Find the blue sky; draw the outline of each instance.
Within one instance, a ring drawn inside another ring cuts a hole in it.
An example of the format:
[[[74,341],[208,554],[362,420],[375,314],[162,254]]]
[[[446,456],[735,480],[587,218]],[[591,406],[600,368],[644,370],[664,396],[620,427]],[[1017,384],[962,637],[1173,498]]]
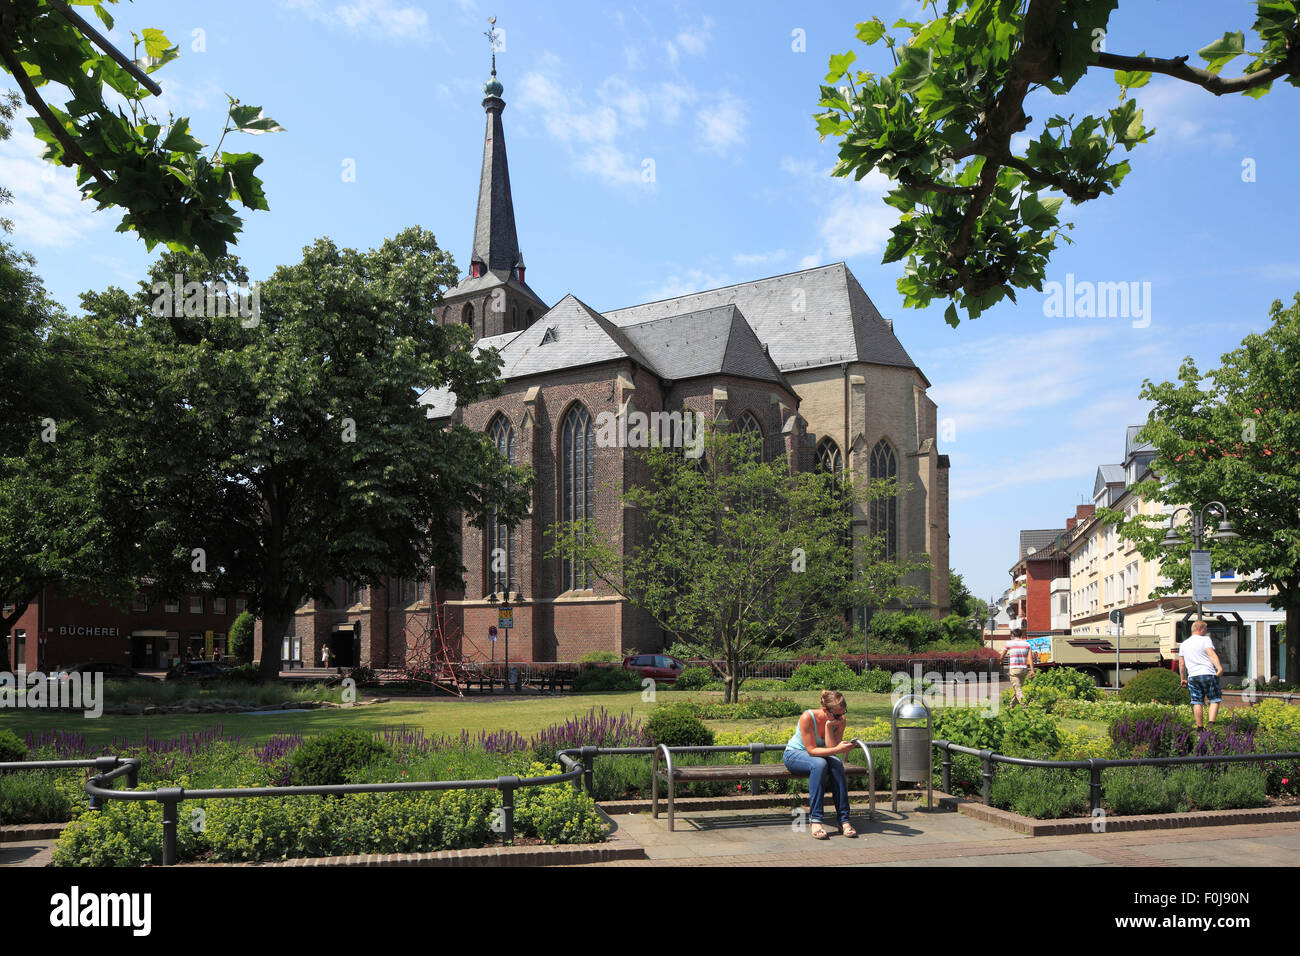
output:
[[[271,211],[248,216],[237,252],[258,279],[320,235],[353,247],[371,247],[412,223],[431,229],[463,266],[469,250],[481,157],[481,87],[488,74],[487,16],[496,14],[505,37],[498,63],[519,235],[531,285],[551,303],[571,292],[601,311],[838,260],[846,261],[931,381],[943,424],[940,449],[952,459],[951,564],[985,598],[1006,586],[1020,528],[1058,527],[1090,493],[1097,464],[1120,460],[1125,426],[1146,417],[1138,396],[1143,380],[1172,378],[1185,354],[1205,367],[1265,323],[1269,304],[1300,289],[1294,156],[1300,153],[1300,91],[1283,84],[1260,100],[1225,98],[1161,77],[1136,94],[1156,137],[1131,155],[1134,169],[1117,194],[1069,211],[1075,244],[1058,249],[1049,268],[1049,281],[1150,283],[1150,319],[1051,317],[1033,292],[954,330],[943,324],[942,309],[904,310],[895,286],[900,270],[879,260],[896,212],[881,201],[885,183],[873,175],[858,184],[830,178],[835,146],[818,141],[812,118],[829,55],[855,47],[866,70],[887,70],[884,50],[862,50],[853,38],[857,20],[917,15],[915,0],[839,4],[664,4],[277,0],[210,2],[144,0],[115,7],[115,40],[129,49],[129,31],[158,26],[181,47],[182,57],[159,72],[164,111],[190,116],[199,139],[215,142],[228,93],[263,107],[288,130],[234,145],[259,152]],[[151,258],[134,235],[113,233],[118,217],[78,201],[70,172],[43,165],[24,124],[0,150],[0,178],[15,191],[13,242],[34,253],[51,293],[73,308],[81,291],[137,282]],[[1191,54],[1227,30],[1248,28],[1252,6],[1240,0],[1124,0],[1106,40],[1112,53]],[[1097,72],[1065,99],[1042,96],[1027,109],[1039,120],[1053,112],[1084,114],[1114,103],[1118,90],[1109,73]],[[1254,162],[1255,182],[1242,181],[1247,160]]]

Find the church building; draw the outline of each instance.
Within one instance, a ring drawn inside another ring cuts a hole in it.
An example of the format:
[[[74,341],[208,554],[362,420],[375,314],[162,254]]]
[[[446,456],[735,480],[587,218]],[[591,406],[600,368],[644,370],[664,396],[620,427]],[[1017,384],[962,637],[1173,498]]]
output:
[[[468,274],[445,295],[436,322],[471,324],[478,349],[496,348],[502,360],[500,395],[463,405],[446,389],[431,389],[419,398],[432,420],[483,431],[513,464],[529,464],[537,477],[530,515],[514,529],[489,519],[485,526],[464,522],[461,539],[466,589],[444,597],[448,631],[463,633],[465,657],[488,657],[488,634],[503,599],[514,607],[509,654],[511,660],[572,661],[593,650],[622,654],[660,650],[671,642],[651,620],[574,563],[545,557],[551,543],[546,531],[554,522],[587,519],[629,549],[639,533],[621,502],[622,489],[636,478],[638,448],[599,440],[600,422],[615,418],[623,429],[636,413],[690,412],[761,434],[765,457],[785,456],[799,469],[847,470],[863,478],[896,478],[901,492],[854,514],[855,535],[883,531],[891,555],[929,554],[932,569],[915,580],[927,597],[916,608],[940,617],[949,611],[949,460],[936,446],[937,413],[928,381],[844,262],[600,313],[572,293],[549,306],[528,284],[515,220],[502,116],[506,103],[494,68],[482,101],[487,126]],[[390,582],[388,587],[353,588],[333,607],[304,606],[286,643],[286,658],[312,662],[328,640],[339,662],[338,632],[346,655],[377,667],[404,665],[412,619],[428,612],[429,582]],[[855,623],[862,624],[868,609],[854,609]],[[500,661],[505,651],[499,639],[492,653]]]

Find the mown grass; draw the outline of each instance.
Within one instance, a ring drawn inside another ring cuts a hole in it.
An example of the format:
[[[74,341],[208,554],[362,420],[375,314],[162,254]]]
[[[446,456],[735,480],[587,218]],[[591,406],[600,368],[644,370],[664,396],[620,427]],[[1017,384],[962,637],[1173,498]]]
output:
[[[630,711],[638,718],[647,719],[658,704],[684,699],[721,700],[720,692],[659,692],[655,702],[643,701],[641,691],[517,697],[483,696],[420,698],[401,697],[353,708],[312,710],[300,713],[268,712],[247,715],[233,714],[104,715],[94,720],[75,714],[45,711],[7,710],[0,713],[0,729],[9,729],[19,736],[51,730],[74,731],[85,735],[90,744],[108,743],[117,738],[169,737],[221,724],[226,733],[242,735],[254,742],[263,742],[276,733],[298,731],[311,735],[342,727],[371,730],[404,725],[423,730],[426,735],[459,735],[463,729],[472,733],[509,729],[526,736],[601,707],[615,713]],[[884,694],[847,693],[851,724],[858,725],[890,714],[890,697]],[[777,726],[793,728],[794,718],[783,720],[708,721],[715,730],[750,730]],[[810,708],[818,706],[816,691],[756,693],[751,696],[787,696]]]

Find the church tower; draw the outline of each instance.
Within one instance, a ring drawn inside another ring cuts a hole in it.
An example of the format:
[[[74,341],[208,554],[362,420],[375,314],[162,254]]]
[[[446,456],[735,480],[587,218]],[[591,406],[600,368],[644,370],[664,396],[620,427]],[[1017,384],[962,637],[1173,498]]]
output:
[[[502,119],[505,103],[502,97],[503,87],[497,78],[495,66],[495,28],[487,34],[493,46],[491,77],[485,85],[482,103],[486,116],[486,129],[474,236],[468,273],[457,286],[446,293],[438,319],[441,324],[465,323],[473,327],[475,340],[522,330],[549,309],[525,282],[525,268],[517,237]]]

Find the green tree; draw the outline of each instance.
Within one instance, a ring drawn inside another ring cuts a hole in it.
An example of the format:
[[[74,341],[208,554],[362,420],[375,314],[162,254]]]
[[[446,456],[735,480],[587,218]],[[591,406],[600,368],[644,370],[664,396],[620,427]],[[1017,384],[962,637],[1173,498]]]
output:
[[[199,249],[211,256],[222,256],[243,225],[231,202],[253,210],[269,208],[256,169],[262,160],[255,153],[222,152],[221,147],[228,132],[259,134],[282,129],[258,107],[245,105],[231,96],[222,135],[211,155],[191,133],[188,117],[157,119],[146,110],[145,98],[162,90],[148,76],[179,56],[179,50],[157,29],[147,28],[134,37],[134,51],[130,58],[115,49],[67,3],[56,0],[10,0],[0,5],[0,65],[10,74],[37,115],[29,120],[37,137],[46,144],[45,160],[77,168],[80,190],[100,208],[117,207],[126,211],[117,230],[137,232],[151,250],[159,241],[174,249]],[[114,22],[105,5],[117,0],[74,0],[73,5],[89,10],[110,30]],[[51,83],[63,88],[68,96],[60,109],[41,95]],[[124,100],[129,116],[115,105]]]
[[[974,596],[965,584],[963,577],[960,573],[950,570],[950,606],[953,613],[967,620],[973,619],[984,620],[987,616],[988,607],[987,602]]]
[[[146,547],[162,589],[178,593],[203,581],[220,593],[248,593],[250,610],[263,621],[262,673],[275,677],[280,639],[303,597],[326,599],[334,581],[377,583],[384,576],[418,576],[434,564],[451,580],[464,572],[458,557],[461,513],[480,520],[488,507],[498,506],[506,521],[518,520],[527,505],[531,473],[508,466],[487,438],[459,425],[446,428],[433,424],[415,398],[424,387],[448,387],[465,403],[496,390],[497,353],[472,353],[469,328],[430,321],[444,288],[458,279],[455,265],[427,231],[412,227],[371,252],[341,249],[325,238],[306,248],[301,263],[279,268],[260,289],[260,312],[241,318],[229,291],[245,274],[238,262],[165,253],[134,297],[117,289],[83,297],[86,348],[108,347],[118,389],[112,431],[150,446],[140,466],[141,506],[149,513]],[[205,295],[175,296],[175,275],[185,282],[207,282]]]
[[[1141,396],[1154,404],[1139,437],[1155,446],[1158,453],[1151,466],[1153,477],[1135,485],[1136,493],[1169,506],[1185,505],[1199,508],[1215,500],[1223,503],[1239,538],[1228,542],[1206,541],[1214,567],[1236,569],[1243,579],[1237,591],[1277,589],[1271,606],[1286,610],[1286,634],[1300,633],[1300,620],[1300,297],[1298,293],[1289,309],[1276,300],[1270,310],[1271,325],[1264,333],[1248,335],[1237,349],[1223,356],[1220,367],[1202,374],[1189,356],[1181,365],[1177,382],[1145,383]],[[1117,525],[1121,534],[1136,543],[1146,559],[1161,559],[1161,573],[1173,582],[1156,593],[1187,593],[1190,589],[1190,534],[1182,546],[1167,550],[1161,546],[1168,520],[1161,515],[1130,518],[1106,508],[1100,518]],[[1286,642],[1287,675],[1300,675],[1300,642]]]
[[[819,473],[792,472],[784,458],[761,462],[752,436],[708,428],[703,433],[703,456],[693,459],[672,448],[651,448],[644,454],[645,480],[623,490],[623,504],[635,514],[636,547],[624,550],[622,533],[606,536],[589,522],[558,523],[550,529],[555,542],[549,555],[587,563],[594,577],[644,611],[693,656],[720,660],[726,700],[737,701],[745,663],[807,639],[814,624],[829,615],[843,615],[845,608],[915,599],[921,592],[903,581],[907,575],[928,569],[928,558],[886,560],[884,535],[858,540],[857,555],[849,544],[853,503],[896,492],[892,482],[876,481],[867,486]]]
[[[232,658],[241,663],[249,663],[253,660],[255,618],[249,611],[245,610],[233,622],[228,635],[228,649]]]
[[[1248,43],[1242,31],[1227,33],[1198,51],[1203,68],[1188,64],[1189,56],[1123,55],[1106,49],[1106,29],[1119,0],[947,0],[943,16],[932,0],[930,22],[898,20],[891,29],[909,31],[901,40],[878,18],[858,24],[857,38],[868,46],[884,41],[895,65],[885,76],[853,69],[854,51],[832,56],[821,94],[818,131],[839,140],[839,159],[833,175],[859,179],[876,168],[896,184],[884,200],[903,214],[886,247],[883,262],[908,261],[897,285],[907,307],[923,308],[936,298],[950,299],[945,318],[955,327],[961,309],[972,319],[1019,288],[1041,290],[1048,259],[1064,229],[1059,214],[1065,200],[1077,205],[1114,192],[1131,169],[1128,160],[1114,156],[1120,146],[1126,154],[1152,135],[1128,90],[1144,86],[1155,72],[1198,86],[1216,95],[1264,96],[1276,79],[1300,86],[1300,24],[1296,0],[1255,0],[1254,38]],[[1062,97],[1091,69],[1111,70],[1120,89],[1120,103],[1102,116],[1050,115],[1032,130],[1025,98],[1041,89]],[[1221,77],[1223,67],[1243,55],[1250,58],[1241,76]],[[1021,156],[1012,150],[1012,139],[1027,132],[1028,146]]]
[[[133,490],[127,474],[113,467],[112,444],[100,435],[96,396],[99,387],[68,346],[67,316],[46,294],[32,258],[0,240],[0,379],[6,386],[0,389],[0,603],[13,609],[0,613],[0,648],[8,658],[8,636],[16,622],[45,588],[56,587],[62,592],[124,600],[132,594],[131,567],[136,556]]]

